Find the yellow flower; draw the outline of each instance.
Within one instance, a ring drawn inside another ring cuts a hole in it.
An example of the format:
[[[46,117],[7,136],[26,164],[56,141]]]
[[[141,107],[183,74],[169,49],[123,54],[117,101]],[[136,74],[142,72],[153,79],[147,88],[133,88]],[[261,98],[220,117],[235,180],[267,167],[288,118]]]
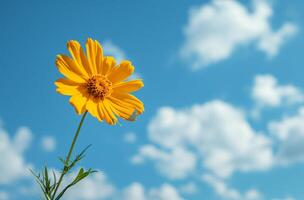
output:
[[[67,43],[67,47],[72,56],[71,58],[65,55],[58,55],[56,61],[57,68],[65,77],[58,80],[55,83],[58,92],[63,95],[71,96],[70,101],[71,105],[73,105],[77,113],[81,114],[87,111],[93,116],[101,121],[104,120],[109,124],[113,125],[116,124],[118,116],[126,120],[133,121],[135,115],[141,114],[144,110],[143,103],[137,98],[130,93],[139,90],[143,85],[142,80],[135,80],[127,81],[127,78],[135,71],[130,61],[123,61],[119,64],[116,64],[115,59],[109,56],[104,57],[102,48],[98,41],[89,38],[86,43],[86,56],[81,47],[78,41],[70,41]]]

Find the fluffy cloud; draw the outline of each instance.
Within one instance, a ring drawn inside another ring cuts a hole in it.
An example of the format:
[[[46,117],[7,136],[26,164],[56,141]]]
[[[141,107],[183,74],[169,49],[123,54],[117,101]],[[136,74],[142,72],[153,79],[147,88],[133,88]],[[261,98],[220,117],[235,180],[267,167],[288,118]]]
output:
[[[284,117],[282,120],[270,122],[268,126],[270,132],[278,141],[278,145],[277,162],[280,164],[288,164],[299,161],[304,161],[304,122],[303,124],[304,118],[304,107],[300,107],[297,115]]]
[[[196,163],[196,156],[192,152],[180,147],[174,148],[167,151],[158,148],[152,145],[145,145],[140,148],[138,155],[132,158],[132,162],[135,164],[141,164],[147,159],[154,161],[157,169],[165,176],[171,179],[177,179],[184,178],[195,169]]]
[[[153,188],[147,191],[145,189],[140,183],[133,183],[128,187],[124,190],[122,199],[125,200],[170,200],[183,200],[183,199],[179,194],[175,187],[169,184],[163,184],[158,188]]]
[[[176,110],[170,107],[164,107],[159,109],[156,116],[150,123],[148,128],[149,134],[149,138],[153,144],[142,146],[137,154],[133,158],[133,162],[140,163],[146,160],[153,160],[157,169],[165,176],[171,178],[184,178],[195,171],[195,160],[201,161],[201,169],[204,167],[214,174],[220,177],[228,177],[236,171],[241,171],[264,170],[272,166],[273,160],[272,148],[270,139],[255,131],[246,120],[242,111],[225,102],[219,100],[215,100],[204,104],[195,105],[187,109]],[[185,166],[187,161],[188,167]],[[179,174],[175,174],[178,170]]]
[[[294,86],[289,84],[285,85],[280,85],[277,80],[274,76],[267,74],[263,74],[265,75],[257,75],[254,80],[254,83],[252,91],[252,98],[255,100],[259,107],[264,106],[275,107],[279,106],[283,104],[291,104],[300,103],[304,101],[304,96],[302,92],[298,88]]]
[[[56,146],[56,139],[54,137],[50,136],[44,136],[41,140],[41,147],[42,147],[44,151],[49,152],[51,152],[55,150]]]
[[[13,138],[10,138],[8,133],[0,126],[0,153],[1,157],[0,162],[0,184],[9,184],[15,181],[23,178],[29,176],[29,169],[31,168],[29,164],[25,162],[23,153],[29,146],[32,139],[32,133],[28,128],[24,127],[19,128]]]
[[[136,183],[133,183],[124,190],[123,193],[122,198],[125,200],[146,200],[145,188],[139,183],[135,182]]]
[[[218,196],[225,200],[261,200],[262,198],[260,192],[255,189],[251,189],[247,191],[243,194],[241,193],[237,190],[233,188],[227,186],[225,182],[220,179],[215,177],[211,175],[204,175],[203,178],[203,180],[211,186],[215,191]]]
[[[273,11],[270,5],[264,0],[252,0],[252,12],[238,1],[232,0],[225,1],[223,0],[214,0],[210,3],[197,7],[191,9],[188,23],[184,29],[185,38],[185,43],[181,50],[181,56],[185,59],[191,60],[192,68],[197,69],[201,68],[209,64],[215,63],[229,58],[236,49],[243,46],[253,45],[260,50],[269,56],[275,56],[286,39],[294,35],[297,31],[297,26],[289,22],[284,23],[278,30],[273,30],[270,23],[270,19],[273,14]]]

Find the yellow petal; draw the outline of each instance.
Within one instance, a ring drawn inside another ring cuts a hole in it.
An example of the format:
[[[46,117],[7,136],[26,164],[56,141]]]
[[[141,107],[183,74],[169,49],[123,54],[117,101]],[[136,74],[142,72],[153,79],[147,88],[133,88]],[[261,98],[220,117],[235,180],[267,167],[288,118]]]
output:
[[[71,96],[80,92],[78,88],[80,87],[79,83],[77,83],[73,81],[67,79],[61,78],[56,81],[55,84],[57,87],[56,91],[63,95],[67,95]]]
[[[79,71],[86,77],[90,77],[90,74],[88,68],[88,64],[87,60],[84,55],[83,51],[79,43],[80,42],[74,41],[76,40],[72,40],[67,43],[67,46],[70,53],[71,54],[76,66],[77,66]],[[84,57],[84,61],[82,60]]]
[[[130,93],[138,90],[145,85],[143,84],[142,80],[133,80],[131,81],[125,82],[121,82],[113,85],[113,88],[115,92],[126,93]]]
[[[124,106],[125,107],[129,107],[133,109],[133,111],[136,110],[141,114],[144,110],[144,106],[142,102],[137,98],[134,96],[130,94],[122,93],[113,93],[110,98],[111,98],[112,101],[116,103]]]
[[[91,72],[94,74],[98,73],[97,72],[96,58],[98,49],[96,44],[95,41],[90,38],[88,38],[86,44],[87,57]]]
[[[78,65],[77,62],[76,62],[69,57],[65,55],[60,55],[61,58],[60,59],[64,60],[65,63],[70,67],[69,69],[78,75],[84,78],[85,79],[89,78],[89,76],[86,71],[83,67]]]
[[[97,73],[100,74],[102,73],[103,59],[103,50],[100,44],[96,39],[95,41],[95,46],[96,46],[95,48],[97,49],[96,54],[96,65]]]
[[[58,55],[56,61],[56,65],[58,69],[64,76],[73,81],[80,83],[84,83],[85,81],[85,79],[80,74],[76,73],[74,68],[70,64],[62,55]]]
[[[103,102],[104,106],[112,120],[113,124],[112,125],[116,124],[118,120],[117,119],[115,115],[115,113],[113,109],[109,100],[107,99],[106,98]]]
[[[116,115],[117,115],[122,118],[126,120],[129,120],[132,115],[134,111],[134,108],[125,106],[122,104],[118,103],[114,101],[110,101],[111,105],[111,106],[113,109]]]
[[[79,94],[73,95],[70,99],[70,104],[74,106],[75,110],[78,113],[76,114],[81,114],[85,112],[86,110],[86,106],[85,106],[88,99],[84,94],[80,93]]]
[[[114,83],[118,82],[123,81],[129,77],[134,71],[134,67],[132,66],[131,62],[127,61],[123,61],[120,65],[114,68],[114,69],[110,71],[109,75],[107,76],[109,80],[113,83]]]
[[[109,103],[105,100],[99,103],[100,112],[104,117],[105,121],[109,124],[112,125],[116,124],[117,120],[117,119],[114,114],[110,106],[109,107]]]
[[[110,56],[108,56],[104,58],[103,59],[102,67],[100,72],[102,75],[106,75],[111,71],[113,70],[116,65],[116,62],[114,58]]]
[[[93,100],[94,99],[89,98],[86,104],[86,108],[92,116],[97,118],[100,121],[102,121],[98,112],[98,102]]]

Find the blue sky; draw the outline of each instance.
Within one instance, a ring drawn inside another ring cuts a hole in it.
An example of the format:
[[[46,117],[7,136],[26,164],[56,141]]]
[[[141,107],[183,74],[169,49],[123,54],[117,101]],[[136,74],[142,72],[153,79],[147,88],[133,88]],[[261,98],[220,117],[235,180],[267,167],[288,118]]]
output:
[[[304,178],[304,120],[303,63],[302,49],[304,44],[302,35],[304,3],[299,0],[274,0],[270,1],[258,0],[239,1],[233,0],[193,1],[187,0],[175,2],[169,1],[76,1],[13,1],[0,3],[0,42],[2,49],[0,56],[1,77],[0,82],[1,99],[0,110],[0,200],[39,199],[32,177],[28,174],[27,168],[41,169],[45,164],[55,169],[60,169],[58,157],[65,155],[79,120],[67,98],[55,92],[54,81],[61,77],[54,64],[56,54],[67,54],[66,43],[70,39],[77,40],[83,45],[89,36],[104,44],[105,52],[121,58],[131,60],[136,68],[136,72],[144,81],[145,87],[136,94],[145,104],[145,113],[134,123],[121,121],[121,126],[111,126],[99,122],[91,116],[86,119],[77,146],[78,152],[88,144],[93,144],[81,165],[85,167],[92,167],[102,172],[83,183],[83,188],[76,188],[66,199],[108,200],[219,200],[299,200],[304,198],[303,188]],[[92,183],[97,187],[84,187]],[[90,193],[91,197],[80,195]]]

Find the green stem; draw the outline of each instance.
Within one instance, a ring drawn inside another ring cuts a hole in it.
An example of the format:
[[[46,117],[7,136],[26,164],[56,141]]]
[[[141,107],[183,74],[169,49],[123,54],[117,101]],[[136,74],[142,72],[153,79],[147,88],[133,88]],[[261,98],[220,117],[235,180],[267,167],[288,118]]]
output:
[[[67,156],[65,161],[65,165],[62,172],[57,185],[55,189],[51,199],[53,200],[55,197],[58,189],[66,173],[66,164],[67,166],[69,162],[74,148],[76,142],[80,132],[82,126],[85,118],[87,114],[87,110],[83,115],[76,132],[71,145]]]

